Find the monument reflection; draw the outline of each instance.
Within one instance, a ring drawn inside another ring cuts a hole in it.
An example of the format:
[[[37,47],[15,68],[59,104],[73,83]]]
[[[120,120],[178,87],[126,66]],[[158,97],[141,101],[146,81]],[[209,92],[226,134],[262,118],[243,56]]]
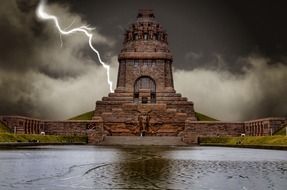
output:
[[[153,147],[146,146],[146,147],[137,148],[133,147],[125,147],[121,148],[117,158],[118,162],[114,162],[110,164],[107,164],[94,170],[93,172],[90,172],[88,178],[93,178],[94,183],[93,185],[96,189],[100,187],[104,188],[129,189],[164,189],[168,188],[167,180],[169,182],[170,171],[169,173],[170,164],[168,159],[161,157],[161,155],[165,152],[167,148]]]

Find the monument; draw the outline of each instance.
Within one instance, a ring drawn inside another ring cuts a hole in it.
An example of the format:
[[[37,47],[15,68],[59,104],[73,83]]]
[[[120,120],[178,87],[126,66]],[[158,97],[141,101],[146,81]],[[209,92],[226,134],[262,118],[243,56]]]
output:
[[[102,117],[104,124],[104,128],[108,135],[122,135],[175,136],[184,130],[184,126],[187,119],[196,121],[193,103],[175,91],[172,72],[172,55],[168,47],[167,34],[161,25],[155,19],[154,13],[150,10],[139,10],[136,22],[132,24],[126,32],[122,49],[118,57],[119,65],[117,82],[117,86],[114,93],[110,93],[108,97],[104,97],[101,101],[97,101],[94,117]]]
[[[104,140],[105,136],[179,136],[186,143],[197,143],[197,137],[204,136],[239,136],[242,134],[253,136],[266,136],[271,135],[287,123],[287,118],[274,117],[238,122],[230,122],[198,120],[194,108],[194,103],[175,91],[172,70],[172,66],[173,58],[168,46],[167,34],[161,25],[156,21],[153,11],[144,9],[139,11],[136,21],[126,30],[124,40],[123,47],[118,57],[119,65],[117,80],[117,85],[114,93],[109,93],[107,97],[103,97],[101,101],[97,101],[93,116],[91,120],[66,120],[62,121],[44,120],[19,116],[0,116],[0,122],[7,127],[13,132],[19,134],[39,134],[44,133],[48,135],[88,135],[88,143],[96,144]]]

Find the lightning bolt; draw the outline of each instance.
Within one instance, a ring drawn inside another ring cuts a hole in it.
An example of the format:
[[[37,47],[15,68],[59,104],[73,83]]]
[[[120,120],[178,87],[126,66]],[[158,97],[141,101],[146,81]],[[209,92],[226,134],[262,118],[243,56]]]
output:
[[[103,62],[100,56],[100,55],[99,51],[95,49],[92,43],[93,35],[91,32],[94,28],[91,28],[87,26],[82,26],[68,30],[62,29],[59,24],[58,18],[56,16],[48,14],[44,9],[46,2],[45,0],[41,0],[36,10],[36,14],[40,19],[45,20],[53,20],[59,32],[64,35],[69,35],[77,32],[81,32],[85,34],[87,36],[90,48],[95,52],[97,56],[99,61],[105,69],[106,71],[107,77],[107,81],[109,86],[110,92],[113,92],[112,86],[114,85],[110,79],[110,66]],[[68,28],[71,26],[67,27]]]

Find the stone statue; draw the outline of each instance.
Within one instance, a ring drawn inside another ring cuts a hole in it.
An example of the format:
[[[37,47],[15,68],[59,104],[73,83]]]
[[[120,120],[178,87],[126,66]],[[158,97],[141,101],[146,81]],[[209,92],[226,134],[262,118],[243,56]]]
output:
[[[145,136],[148,128],[149,117],[147,113],[144,113],[138,116],[140,117],[138,118],[139,122],[140,132],[140,136]]]

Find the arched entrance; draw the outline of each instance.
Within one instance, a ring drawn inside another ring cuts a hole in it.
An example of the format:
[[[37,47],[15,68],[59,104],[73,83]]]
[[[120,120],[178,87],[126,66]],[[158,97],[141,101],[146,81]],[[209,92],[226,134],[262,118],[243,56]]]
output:
[[[156,103],[156,85],[154,80],[150,77],[146,76],[142,76],[135,81],[134,88],[134,102],[141,103]],[[140,91],[147,91],[146,93],[142,93],[143,95],[139,94],[142,92]]]

